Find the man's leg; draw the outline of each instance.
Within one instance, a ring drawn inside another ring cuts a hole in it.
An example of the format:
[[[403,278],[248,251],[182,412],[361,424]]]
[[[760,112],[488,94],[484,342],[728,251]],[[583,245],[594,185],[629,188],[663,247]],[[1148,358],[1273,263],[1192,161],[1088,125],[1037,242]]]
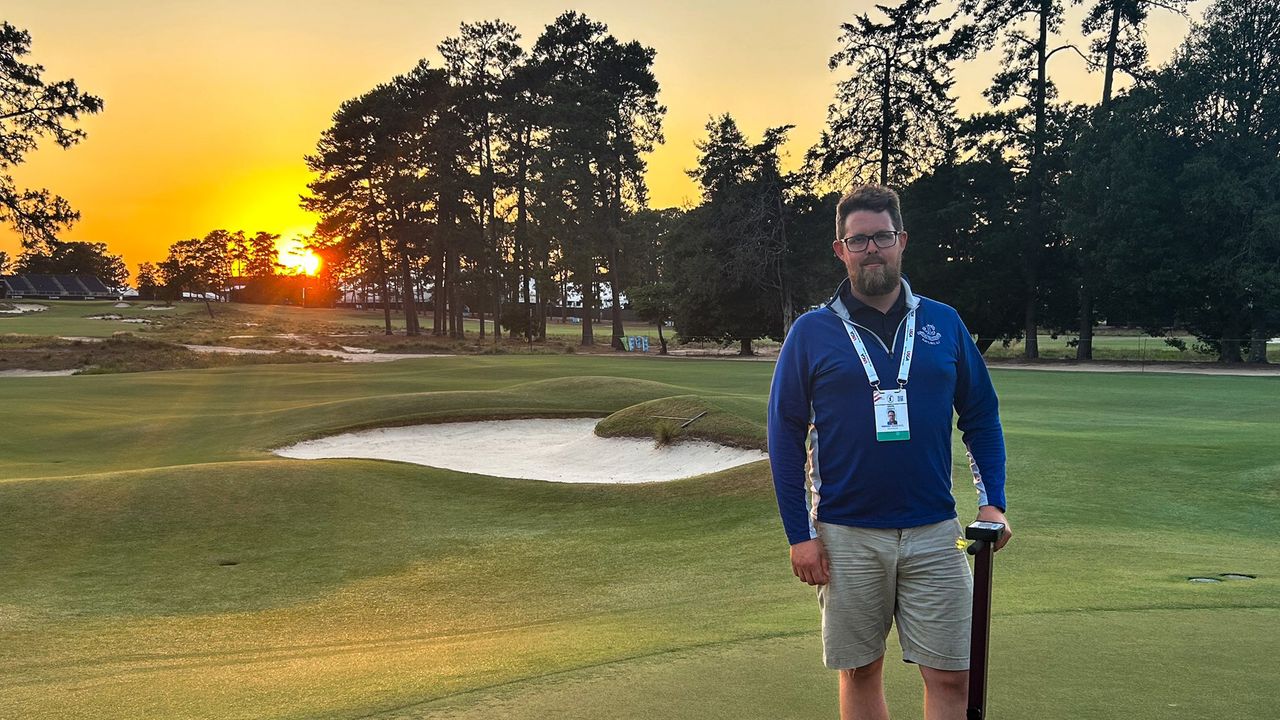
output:
[[[822,619],[823,659],[828,668],[839,669],[840,705],[843,720],[887,720],[882,681],[882,671],[886,637],[892,625],[895,600],[894,580],[898,539],[898,530],[858,528],[818,523],[817,527],[829,557],[831,571],[828,585],[818,586],[817,592]]]
[[[904,555],[899,564],[896,620],[905,659],[918,664],[925,683],[925,719],[930,720],[964,720],[966,713],[973,581],[965,555],[956,542],[962,531],[958,522],[954,520],[904,530]]]
[[[968,694],[968,671],[951,671],[934,669],[921,665],[920,670],[925,684],[924,711],[924,720],[965,720]]]
[[[869,664],[858,668],[840,670],[839,676],[840,720],[888,720],[889,716],[885,700],[882,675],[884,657],[882,656]]]

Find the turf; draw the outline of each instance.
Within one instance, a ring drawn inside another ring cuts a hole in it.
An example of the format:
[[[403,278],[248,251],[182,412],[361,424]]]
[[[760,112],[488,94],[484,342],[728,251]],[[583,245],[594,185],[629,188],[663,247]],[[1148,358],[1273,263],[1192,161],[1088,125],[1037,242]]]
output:
[[[151,335],[168,340],[205,344],[234,335],[268,336],[275,333],[348,333],[378,336],[385,331],[384,315],[380,309],[326,308],[302,308],[294,306],[228,303],[179,302],[164,310],[147,309],[164,305],[160,302],[128,300],[129,308],[118,308],[115,301],[70,301],[16,300],[12,302],[45,306],[47,310],[18,315],[0,314],[0,333],[86,337],[106,337],[119,332]],[[547,337],[564,342],[581,341],[581,323],[563,322],[558,317],[548,319]],[[656,326],[629,321],[623,326],[627,335],[651,335],[656,349]],[[596,345],[609,346],[612,323],[607,319],[593,324]],[[472,340],[478,339],[480,324],[477,317],[464,320],[465,331]],[[392,331],[402,335],[405,327],[404,312],[392,310]],[[418,314],[421,326],[430,329],[431,314]],[[492,318],[487,318],[485,328],[490,339],[493,328]],[[98,319],[93,316],[118,315],[121,319]],[[125,320],[148,320],[145,324]]]
[[[765,462],[673,483],[631,486],[568,485],[500,479],[388,462],[284,460],[269,454],[270,447],[347,428],[459,418],[547,415],[635,416],[692,403],[720,412],[719,430],[759,443],[771,364],[608,357],[501,356],[428,359],[365,365],[262,366],[95,376],[0,379],[7,427],[0,437],[0,518],[4,518],[0,595],[0,717],[31,718],[714,718],[834,716],[834,676],[821,669],[813,592],[791,577]],[[1014,544],[998,557],[991,700],[991,717],[1269,718],[1280,699],[1268,669],[1280,620],[1280,462],[1275,457],[1280,386],[1269,378],[996,371],[1009,445]],[[886,672],[894,716],[918,715],[919,679],[913,669],[893,661]],[[1258,578],[1198,586],[1187,576],[1245,572]],[[973,491],[955,488],[962,516],[974,513]],[[502,446],[476,445],[475,453],[503,452]]]

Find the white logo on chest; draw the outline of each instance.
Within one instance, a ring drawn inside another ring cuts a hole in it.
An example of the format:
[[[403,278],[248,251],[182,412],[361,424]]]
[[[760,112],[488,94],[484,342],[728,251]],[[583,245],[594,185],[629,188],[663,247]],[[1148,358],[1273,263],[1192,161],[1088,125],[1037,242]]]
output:
[[[932,345],[938,345],[942,337],[933,324],[926,324],[917,334],[923,342]]]

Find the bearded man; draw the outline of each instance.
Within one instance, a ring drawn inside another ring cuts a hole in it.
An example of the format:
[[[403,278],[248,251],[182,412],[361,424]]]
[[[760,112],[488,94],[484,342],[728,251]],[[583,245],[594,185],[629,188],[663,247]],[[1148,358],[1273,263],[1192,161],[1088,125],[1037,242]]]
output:
[[[954,308],[915,294],[900,272],[907,241],[897,193],[882,186],[862,186],[845,195],[837,204],[834,250],[848,274],[828,303],[799,317],[789,332],[777,362],[768,405],[768,442],[775,489],[795,576],[817,588],[825,665],[839,671],[839,703],[843,720],[888,720],[882,677],[887,635],[896,622],[904,662],[918,664],[925,685],[924,712],[926,720],[962,720],[966,709],[973,579],[965,556],[951,483],[951,441],[953,408],[965,443],[978,496],[978,519],[1006,524],[998,549],[1012,537],[1005,513],[1005,451],[996,395],[980,352]]]

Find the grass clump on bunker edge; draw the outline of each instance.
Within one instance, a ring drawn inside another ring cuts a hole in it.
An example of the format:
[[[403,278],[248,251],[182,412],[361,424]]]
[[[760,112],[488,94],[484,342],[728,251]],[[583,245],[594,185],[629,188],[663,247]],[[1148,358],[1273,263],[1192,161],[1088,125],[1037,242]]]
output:
[[[659,447],[686,439],[702,440],[734,447],[767,451],[767,444],[764,426],[722,409],[714,401],[695,395],[681,395],[642,402],[620,410],[602,420],[596,427],[596,434],[601,437],[625,437],[652,438]]]

